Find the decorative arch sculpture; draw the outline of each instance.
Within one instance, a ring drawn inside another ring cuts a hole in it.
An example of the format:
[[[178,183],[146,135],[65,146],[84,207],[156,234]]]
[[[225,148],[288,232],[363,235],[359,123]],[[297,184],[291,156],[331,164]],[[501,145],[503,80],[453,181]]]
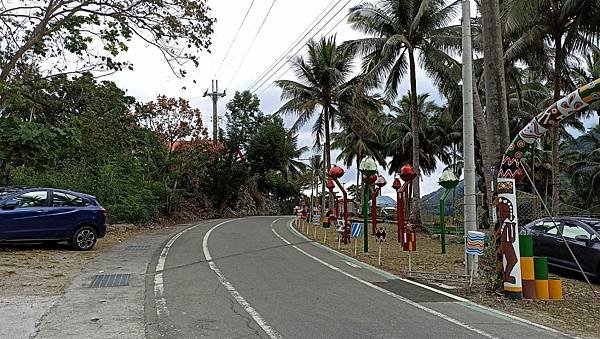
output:
[[[522,288],[519,243],[518,218],[516,196],[515,176],[520,175],[520,162],[528,150],[530,145],[541,137],[551,127],[557,125],[565,118],[595,102],[600,100],[600,78],[574,91],[549,107],[529,122],[514,139],[505,152],[501,164],[498,174],[497,187],[498,198],[495,214],[497,225],[496,232],[497,257],[502,260],[503,276],[503,286],[506,297],[522,299]]]

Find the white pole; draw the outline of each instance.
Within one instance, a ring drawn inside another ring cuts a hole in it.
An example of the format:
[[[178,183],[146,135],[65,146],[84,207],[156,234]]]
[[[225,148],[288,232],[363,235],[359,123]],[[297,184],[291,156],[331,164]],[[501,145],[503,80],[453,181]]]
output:
[[[462,0],[462,41],[463,51],[462,60],[463,64],[462,73],[463,79],[462,83],[463,89],[463,123],[464,171],[465,194],[464,195],[464,224],[465,240],[469,230],[477,231],[476,201],[475,188],[474,130],[473,119],[472,58],[472,48],[470,18],[470,0]],[[476,261],[472,257],[467,255],[465,250],[465,274],[469,274],[472,271],[476,271]]]
[[[378,265],[381,266],[381,243],[379,244],[378,253]]]
[[[357,238],[354,238],[354,255],[357,256]]]

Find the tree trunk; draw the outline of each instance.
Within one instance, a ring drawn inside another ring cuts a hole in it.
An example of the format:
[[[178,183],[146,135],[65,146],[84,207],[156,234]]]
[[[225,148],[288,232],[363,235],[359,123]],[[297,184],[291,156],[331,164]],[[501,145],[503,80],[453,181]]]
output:
[[[420,152],[419,136],[420,132],[419,115],[417,107],[417,92],[416,75],[414,55],[414,50],[411,48],[408,49],[410,76],[411,116],[411,126],[412,148],[412,165],[418,176],[412,181],[413,193],[412,197],[413,201],[411,222],[418,225],[421,225],[420,204]]]
[[[324,169],[325,176],[324,177],[327,181],[327,172],[331,167],[331,156],[330,133],[330,112],[327,106],[324,111],[325,137],[325,143],[324,147],[326,156],[325,163],[326,165]],[[334,202],[333,196],[330,193],[329,198],[329,209],[333,210]]]
[[[560,137],[558,124],[554,124],[551,129],[551,144],[552,152],[551,156],[552,172],[552,199],[551,203],[552,207],[552,215],[557,217],[558,209],[560,186],[560,167],[558,149],[559,151],[559,141]],[[562,55],[561,36],[555,36],[554,80],[554,101],[558,101],[561,97],[561,77]]]
[[[489,130],[486,127],[485,115],[482,108],[478,90],[477,83],[473,79],[473,109],[475,126],[477,130],[476,136],[477,136],[480,148],[481,157],[483,168],[483,176],[486,193],[485,194],[487,201],[488,211],[487,215],[488,221],[488,225],[492,225],[491,205],[494,188],[493,185],[493,179],[491,173],[491,167],[490,154],[488,148],[488,137],[485,132]]]
[[[484,66],[486,97],[486,110],[488,126],[488,140],[490,159],[491,163],[499,165],[503,154],[510,142],[509,122],[507,108],[507,95],[505,81],[502,32],[499,9],[499,0],[482,0],[481,8],[482,14],[484,46]],[[487,130],[481,130],[483,134]]]

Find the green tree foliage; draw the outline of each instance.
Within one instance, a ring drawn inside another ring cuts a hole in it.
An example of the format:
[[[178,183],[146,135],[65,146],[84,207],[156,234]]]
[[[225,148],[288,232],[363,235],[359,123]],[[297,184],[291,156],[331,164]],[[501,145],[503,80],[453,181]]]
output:
[[[209,9],[205,0],[189,1],[169,1],[159,0],[147,1],[91,0],[69,1],[24,0],[3,2],[0,8],[0,68],[0,84],[34,64],[52,65],[44,73],[53,74],[77,71],[106,70],[118,70],[132,66],[128,61],[120,57],[128,48],[133,39],[140,39],[149,45],[158,49],[175,72],[175,66],[189,59],[197,65],[199,52],[209,48],[214,20],[207,15]],[[72,69],[73,63],[69,63],[74,57],[78,60],[78,68]]]
[[[410,130],[412,134],[412,164],[417,173],[421,173],[420,164],[421,151],[419,133],[420,129],[417,102],[416,56],[418,57],[422,67],[439,83],[442,78],[439,73],[457,62],[446,53],[453,48],[447,43],[456,37],[456,26],[449,26],[457,11],[458,1],[447,3],[443,0],[383,0],[375,4],[364,2],[351,10],[349,21],[354,29],[364,33],[367,37],[355,40],[353,44],[364,58],[363,71],[384,82],[387,95],[392,98],[397,95],[398,86],[407,70],[409,74],[411,101],[411,121]],[[419,180],[414,180],[413,185],[413,213],[416,222],[420,222],[420,197]]]
[[[4,87],[5,105],[0,119],[4,135],[0,138],[4,184],[16,184],[65,188],[82,191],[96,196],[108,210],[113,220],[134,221],[146,221],[157,215],[162,207],[160,203],[164,193],[154,180],[164,171],[164,160],[167,149],[166,144],[154,133],[138,125],[130,110],[135,100],[111,82],[98,82],[88,74],[70,80],[63,76],[50,79],[32,78],[25,83],[22,79],[11,81]]]
[[[236,92],[233,98],[226,106],[227,127],[226,127],[228,139],[238,145],[245,145],[251,136],[255,134],[257,125],[261,120],[263,115],[260,109],[260,102],[257,96],[247,90],[242,92]]]

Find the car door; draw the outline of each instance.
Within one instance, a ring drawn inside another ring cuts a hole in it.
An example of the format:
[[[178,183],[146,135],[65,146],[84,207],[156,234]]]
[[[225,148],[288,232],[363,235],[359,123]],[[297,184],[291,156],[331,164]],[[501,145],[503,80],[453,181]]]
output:
[[[592,247],[588,245],[588,242],[575,239],[578,236],[584,236],[588,239],[592,240],[593,232],[587,228],[588,226],[575,221],[565,221],[562,227],[562,233],[565,241],[569,246],[579,263],[586,272],[591,272],[595,273],[595,267],[592,267],[593,263],[592,259],[594,255]],[[578,271],[579,269],[566,245],[563,243],[558,249],[560,254],[560,258],[564,265],[564,266]]]
[[[51,193],[51,199],[50,210],[48,216],[48,232],[52,233],[54,237],[61,238],[69,238],[72,234],[79,221],[80,209],[90,204],[82,198],[69,193],[53,190]]]
[[[17,206],[11,210],[1,210],[0,223],[1,233],[0,238],[7,240],[21,240],[46,238],[45,229],[45,218],[48,212],[48,190],[37,190],[27,192],[14,196],[13,199],[17,202]]]
[[[533,238],[533,248],[535,256],[547,256],[549,261],[551,262],[555,259],[551,255],[555,247],[558,240],[558,233],[560,225],[560,221],[554,221],[551,219],[544,219],[540,220],[530,227],[529,232]]]

